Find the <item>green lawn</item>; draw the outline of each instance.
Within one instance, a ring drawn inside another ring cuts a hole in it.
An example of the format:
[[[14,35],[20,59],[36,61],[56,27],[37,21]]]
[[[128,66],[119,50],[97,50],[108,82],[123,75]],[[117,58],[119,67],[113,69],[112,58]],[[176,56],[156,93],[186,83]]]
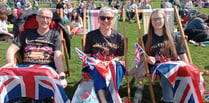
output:
[[[71,58],[69,61],[70,68],[71,72],[71,76],[67,78],[68,82],[68,86],[65,90],[71,100],[73,95],[73,94],[78,84],[82,77],[81,76],[81,72],[80,66],[81,68],[82,62],[79,58],[75,52],[74,48],[77,47],[81,49],[81,37],[83,36],[77,36],[72,39],[71,40],[71,47],[72,49],[71,54]],[[209,47],[208,45],[205,47],[194,46],[189,44],[189,47],[193,62],[200,70],[209,70],[209,64],[207,63],[209,59]],[[134,43],[138,41],[138,32],[137,25],[136,23],[132,24],[126,22],[126,34],[128,38],[128,66],[129,68],[131,64],[134,59]],[[11,41],[7,42],[3,41],[0,41],[0,67],[4,65],[6,63],[5,56],[6,51],[7,47],[11,44]],[[150,103],[151,101],[151,99],[149,93],[148,84],[145,78],[145,83],[143,95],[143,99],[142,103]],[[159,83],[153,83],[154,90],[157,103],[159,103],[160,99],[162,95],[161,90]],[[124,79],[121,85],[119,92],[122,98],[123,97],[127,96],[127,90],[126,79],[124,76]],[[130,80],[131,92],[131,97],[133,97],[136,89],[135,87],[134,80],[131,76],[129,79]],[[152,3],[152,7],[153,5],[155,9],[161,7],[159,6],[160,2],[156,2],[160,0],[156,0]],[[119,21],[119,31],[122,32],[123,32],[122,21]],[[199,9],[199,11],[209,14],[209,9]],[[209,85],[209,79],[208,77],[204,77],[207,85],[208,83]],[[207,86],[206,89],[208,90],[209,88],[208,84]],[[142,32],[143,30],[143,25],[142,27]]]

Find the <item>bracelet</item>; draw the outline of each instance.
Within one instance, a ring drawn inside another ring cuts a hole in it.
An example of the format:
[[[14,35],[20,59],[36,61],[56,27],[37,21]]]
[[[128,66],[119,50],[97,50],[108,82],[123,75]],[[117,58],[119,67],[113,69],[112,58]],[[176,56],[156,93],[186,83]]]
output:
[[[66,78],[65,76],[59,76],[59,79],[62,80]]]

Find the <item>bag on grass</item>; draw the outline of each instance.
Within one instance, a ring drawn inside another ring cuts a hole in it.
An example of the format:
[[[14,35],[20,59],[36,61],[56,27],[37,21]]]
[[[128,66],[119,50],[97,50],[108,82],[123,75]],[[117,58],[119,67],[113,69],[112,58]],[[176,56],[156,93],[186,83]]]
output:
[[[94,85],[93,82],[94,84],[93,80],[90,80],[86,81],[81,81],[81,82],[78,86],[74,94],[72,101],[72,103],[99,103],[99,101],[97,97],[96,93],[94,89]]]

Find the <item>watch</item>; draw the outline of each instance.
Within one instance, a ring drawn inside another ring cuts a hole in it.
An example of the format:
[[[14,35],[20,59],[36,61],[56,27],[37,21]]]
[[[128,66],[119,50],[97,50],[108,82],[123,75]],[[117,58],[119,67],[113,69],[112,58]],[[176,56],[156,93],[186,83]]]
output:
[[[66,78],[65,76],[59,76],[59,79],[62,80]]]

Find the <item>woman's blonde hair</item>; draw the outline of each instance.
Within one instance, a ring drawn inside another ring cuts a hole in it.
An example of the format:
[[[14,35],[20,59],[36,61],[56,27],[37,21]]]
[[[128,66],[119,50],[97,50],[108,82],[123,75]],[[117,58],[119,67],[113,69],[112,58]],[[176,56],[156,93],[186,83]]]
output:
[[[163,40],[164,45],[164,49],[161,51],[162,55],[166,57],[170,57],[175,60],[177,60],[177,53],[176,48],[174,42],[174,40],[171,33],[170,34],[170,29],[169,29],[167,17],[163,11],[159,9],[158,9],[154,11],[153,11],[150,17],[150,19],[148,31],[148,38],[145,46],[145,50],[148,55],[151,55],[151,49],[154,32],[154,28],[153,27],[151,18],[154,13],[158,13],[162,15],[163,15],[164,23],[164,25],[162,29],[163,29],[163,36],[164,42]]]

